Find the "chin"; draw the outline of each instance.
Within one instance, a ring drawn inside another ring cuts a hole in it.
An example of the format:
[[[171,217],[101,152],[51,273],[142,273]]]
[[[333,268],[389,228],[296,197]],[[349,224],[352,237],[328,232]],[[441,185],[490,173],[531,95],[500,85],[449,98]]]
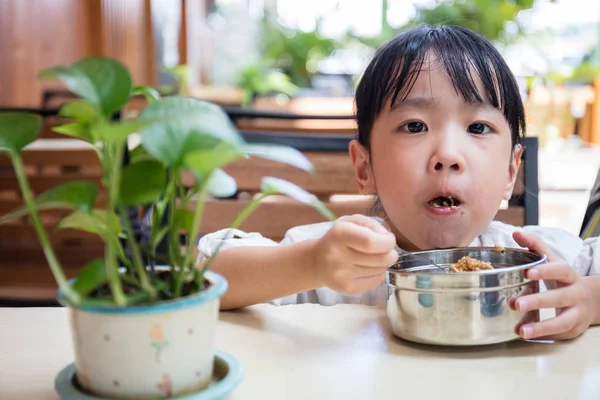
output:
[[[420,247],[425,250],[428,249],[443,249],[460,247],[464,247],[468,245],[468,242],[466,245],[464,240],[453,235],[443,234],[445,235],[437,235],[433,237],[430,237],[423,241],[426,246]]]

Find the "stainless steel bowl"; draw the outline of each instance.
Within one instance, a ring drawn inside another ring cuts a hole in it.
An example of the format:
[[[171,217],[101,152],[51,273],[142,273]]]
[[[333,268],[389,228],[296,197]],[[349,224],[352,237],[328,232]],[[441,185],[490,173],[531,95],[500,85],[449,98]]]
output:
[[[526,279],[525,271],[546,261],[546,257],[522,249],[506,249],[501,253],[490,247],[470,247],[418,252],[401,256],[396,264],[387,270],[387,313],[394,335],[410,341],[428,344],[462,346],[490,344],[505,342],[518,338],[517,327],[526,322],[539,321],[539,311],[524,313],[511,309],[508,303],[526,294],[539,292],[539,282]],[[465,255],[490,263],[495,269],[469,272],[445,273],[426,260],[431,260],[446,269]]]

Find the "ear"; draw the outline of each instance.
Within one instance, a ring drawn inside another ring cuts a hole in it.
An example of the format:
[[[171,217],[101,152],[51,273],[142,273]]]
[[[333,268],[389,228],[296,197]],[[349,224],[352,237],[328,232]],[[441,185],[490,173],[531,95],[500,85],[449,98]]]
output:
[[[509,170],[508,179],[506,183],[503,199],[509,201],[512,195],[517,177],[518,177],[518,172],[521,164],[523,151],[523,147],[520,145],[516,145],[509,166]]]
[[[355,175],[359,188],[360,194],[367,195],[372,195],[377,193],[374,177],[373,176],[369,152],[365,147],[356,140],[352,140],[349,145],[349,151],[354,168]]]

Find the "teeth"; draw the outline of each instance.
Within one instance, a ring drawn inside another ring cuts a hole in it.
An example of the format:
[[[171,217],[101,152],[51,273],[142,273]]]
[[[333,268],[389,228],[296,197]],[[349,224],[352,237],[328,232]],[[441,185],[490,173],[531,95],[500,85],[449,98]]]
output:
[[[445,198],[441,197],[436,198],[430,201],[429,203],[436,208],[445,207],[449,207],[453,210],[457,210],[458,201],[457,201],[450,196],[449,196]]]

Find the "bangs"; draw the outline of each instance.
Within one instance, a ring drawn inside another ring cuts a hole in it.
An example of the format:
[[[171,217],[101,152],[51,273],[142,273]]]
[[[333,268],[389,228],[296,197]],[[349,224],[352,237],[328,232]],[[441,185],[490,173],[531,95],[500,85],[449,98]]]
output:
[[[365,74],[357,89],[356,100],[357,120],[359,124],[359,140],[361,133],[361,122],[368,122],[369,126],[362,126],[370,130],[376,118],[386,104],[394,105],[405,100],[410,93],[421,72],[430,70],[428,58],[435,56],[435,62],[447,72],[457,93],[468,103],[486,103],[497,109],[503,114],[511,129],[513,145],[519,144],[525,131],[525,120],[523,107],[518,86],[509,68],[493,45],[478,35],[464,28],[444,26],[439,27],[421,26],[398,36],[380,49]],[[483,87],[483,94],[476,82],[480,81]]]

